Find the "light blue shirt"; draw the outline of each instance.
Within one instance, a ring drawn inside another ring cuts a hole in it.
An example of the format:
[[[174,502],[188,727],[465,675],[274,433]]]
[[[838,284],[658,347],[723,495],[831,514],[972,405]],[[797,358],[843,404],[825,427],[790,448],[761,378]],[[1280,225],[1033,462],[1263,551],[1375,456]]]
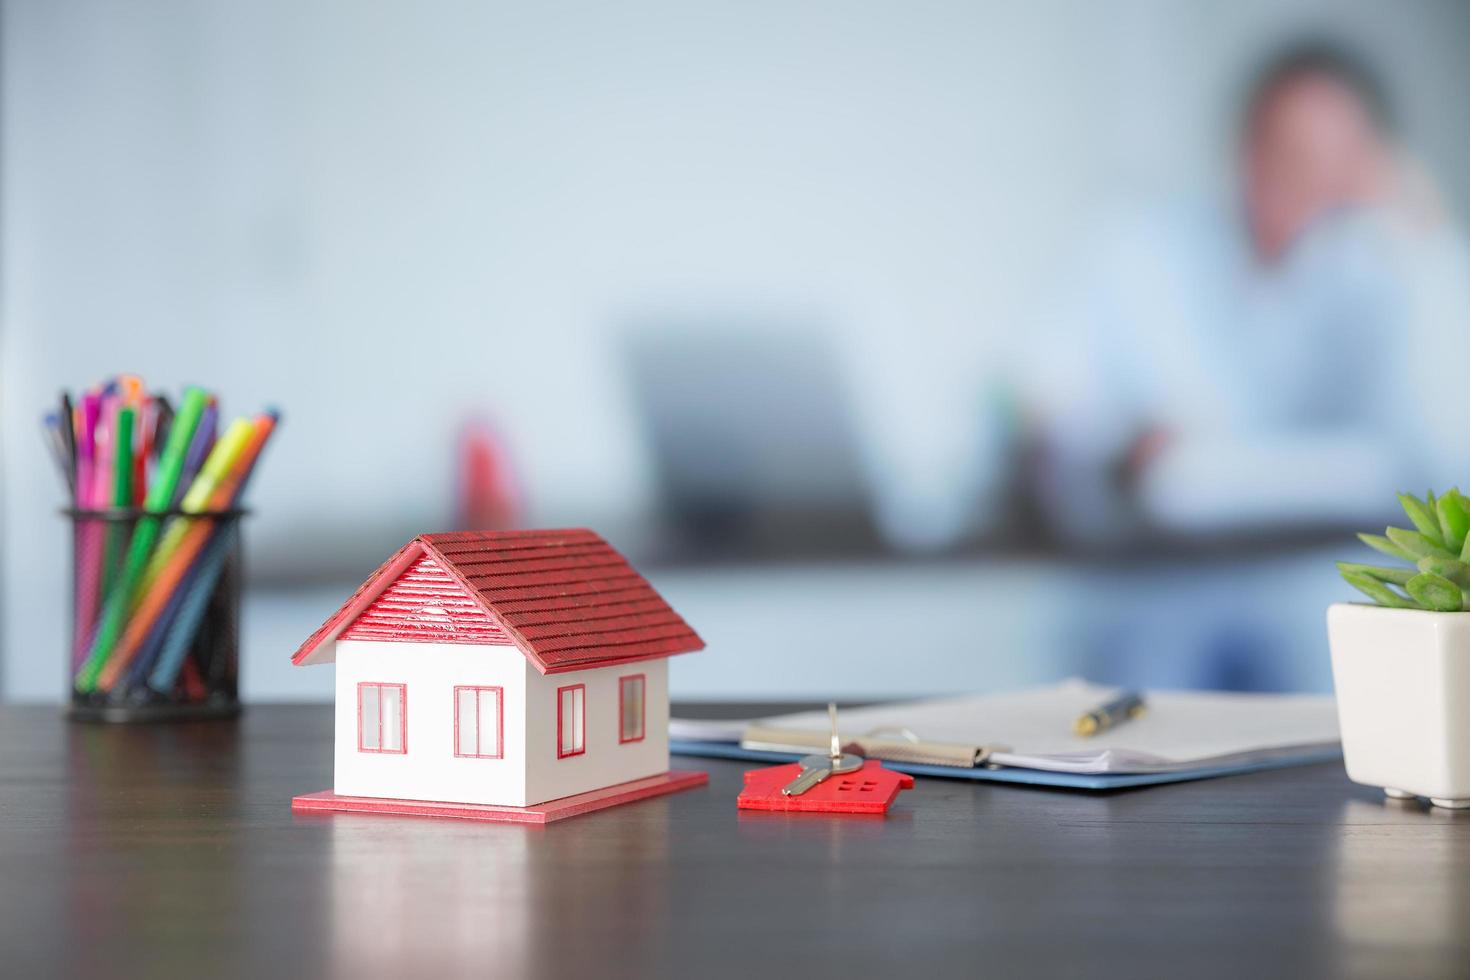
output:
[[[1041,409],[1044,504],[1062,529],[1091,541],[1127,535],[1140,520],[1182,532],[1377,519],[1390,513],[1394,490],[1470,482],[1470,323],[1470,254],[1455,229],[1413,230],[1389,213],[1342,213],[1321,221],[1274,266],[1257,262],[1237,222],[1219,211],[1154,209],[1135,211],[1110,220],[1087,248],[1082,273],[1050,326],[1031,398]],[[1133,500],[1122,492],[1116,476],[1119,459],[1140,433],[1156,428],[1168,435],[1163,449],[1141,475]]]

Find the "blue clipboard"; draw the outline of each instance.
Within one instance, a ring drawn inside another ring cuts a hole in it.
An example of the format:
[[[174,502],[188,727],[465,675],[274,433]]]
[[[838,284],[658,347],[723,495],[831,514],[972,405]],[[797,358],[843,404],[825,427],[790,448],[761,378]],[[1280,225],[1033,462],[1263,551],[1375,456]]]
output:
[[[1262,761],[1232,765],[1206,766],[1183,770],[1155,773],[1080,774],[1014,767],[977,767],[968,769],[956,767],[884,761],[884,767],[914,775],[1102,791],[1189,781],[1338,760],[1342,757],[1340,746],[1329,746]],[[798,761],[802,754],[744,749],[737,743],[693,740],[671,739],[669,745],[671,754],[777,763]]]

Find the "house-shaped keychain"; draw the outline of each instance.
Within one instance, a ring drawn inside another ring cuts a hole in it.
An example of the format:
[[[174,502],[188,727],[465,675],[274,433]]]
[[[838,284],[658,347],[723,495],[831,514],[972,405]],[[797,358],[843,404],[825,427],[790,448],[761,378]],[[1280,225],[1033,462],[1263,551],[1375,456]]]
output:
[[[609,544],[588,529],[427,534],[415,538],[384,563],[293,655],[294,665],[337,664],[334,790],[295,797],[292,810],[396,813],[540,823],[705,783],[706,773],[669,771],[667,657],[703,648],[700,637]]]

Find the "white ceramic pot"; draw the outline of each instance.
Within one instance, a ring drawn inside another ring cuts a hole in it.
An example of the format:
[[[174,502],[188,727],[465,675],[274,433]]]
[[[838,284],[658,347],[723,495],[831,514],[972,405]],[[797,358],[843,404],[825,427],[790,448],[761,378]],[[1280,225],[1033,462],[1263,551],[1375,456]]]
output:
[[[1327,621],[1346,772],[1354,782],[1383,788],[1390,797],[1428,796],[1437,807],[1470,808],[1470,612],[1444,613],[1344,603],[1330,606]]]

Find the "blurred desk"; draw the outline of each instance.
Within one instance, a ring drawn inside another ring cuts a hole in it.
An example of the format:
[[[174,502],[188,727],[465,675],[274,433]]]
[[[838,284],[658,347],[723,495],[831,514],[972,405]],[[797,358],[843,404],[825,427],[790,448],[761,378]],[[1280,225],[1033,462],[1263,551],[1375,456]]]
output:
[[[975,559],[687,566],[642,569],[662,594],[709,642],[708,652],[671,660],[671,688],[675,698],[710,700],[785,698],[867,700],[1015,689],[1078,674],[1095,681],[1137,687],[1331,691],[1324,609],[1353,593],[1338,577],[1333,561],[1352,553],[1337,549],[1221,558],[1095,561],[995,556]],[[352,581],[246,594],[242,682],[249,701],[331,700],[333,671],[291,667],[288,656],[360,583]],[[61,639],[36,637],[37,648],[60,649]],[[60,680],[53,670],[44,677],[50,691]]]
[[[269,706],[250,709],[238,723],[127,729],[67,726],[51,708],[0,708],[0,944],[10,976],[594,976],[598,977],[901,976],[1463,976],[1470,950],[1470,817],[1384,802],[1378,793],[1349,784],[1336,764],[1099,796],[923,779],[886,820],[737,813],[741,764],[677,759],[712,771],[709,787],[540,828],[366,816],[292,817],[289,797],[330,785],[331,709]]]

